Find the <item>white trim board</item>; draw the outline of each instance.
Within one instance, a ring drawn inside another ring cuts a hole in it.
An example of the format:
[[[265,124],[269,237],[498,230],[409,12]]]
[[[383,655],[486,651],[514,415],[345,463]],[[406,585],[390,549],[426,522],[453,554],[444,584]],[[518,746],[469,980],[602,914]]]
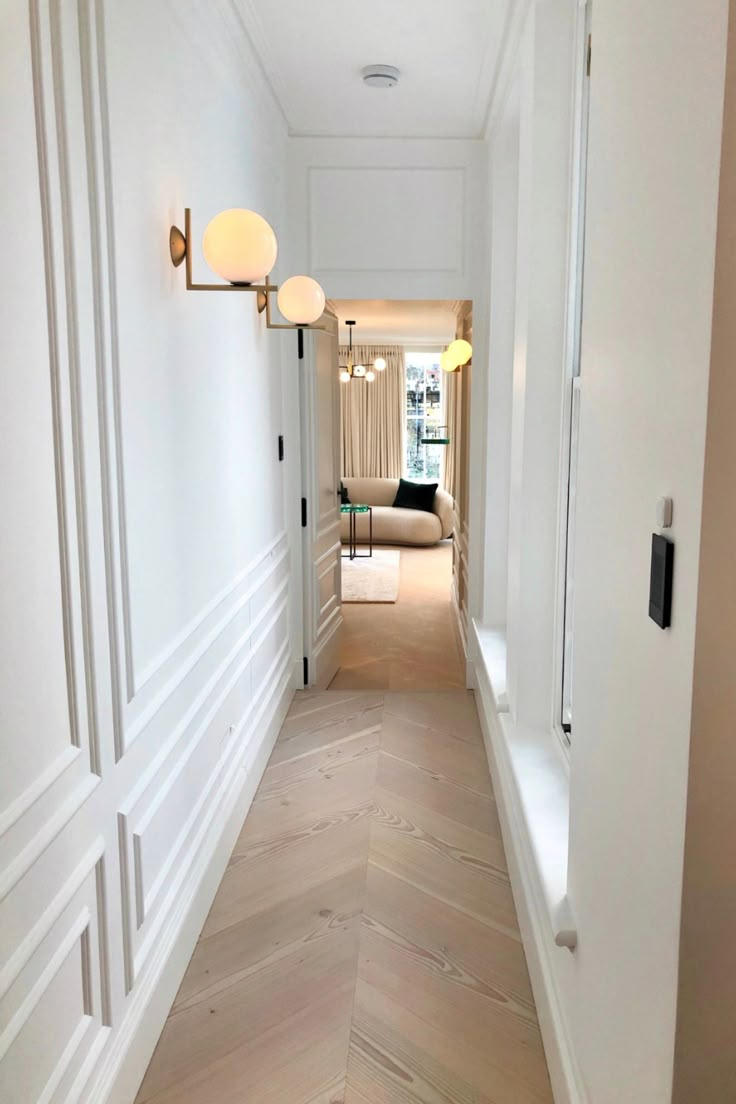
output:
[[[548,893],[545,892],[507,747],[503,726],[512,723],[509,713],[497,708],[492,685],[485,667],[474,624],[471,630],[473,638],[468,668],[474,690],[499,816],[515,904],[549,1070],[555,1104],[590,1104],[575,1053],[558,981],[558,956],[567,956],[571,952],[555,945]]]

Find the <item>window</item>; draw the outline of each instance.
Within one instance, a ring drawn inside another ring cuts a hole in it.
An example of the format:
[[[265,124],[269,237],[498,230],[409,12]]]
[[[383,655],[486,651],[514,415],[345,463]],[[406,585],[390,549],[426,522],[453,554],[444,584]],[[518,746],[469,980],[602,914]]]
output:
[[[558,589],[559,621],[561,630],[559,644],[559,683],[557,689],[557,726],[568,744],[572,742],[573,714],[574,637],[574,571],[575,523],[578,469],[578,449],[581,391],[581,351],[585,230],[585,207],[587,176],[587,153],[589,97],[590,22],[591,8],[588,4],[582,29],[580,52],[580,81],[578,89],[576,151],[578,175],[573,232],[574,265],[570,301],[572,328],[571,362],[567,381],[566,410],[564,428],[564,473],[567,479],[563,488],[561,526],[561,576]]]
[[[407,478],[419,482],[439,482],[442,459],[442,446],[422,443],[423,438],[437,434],[443,419],[443,375],[439,362],[439,353],[406,352],[406,408],[405,471]]]

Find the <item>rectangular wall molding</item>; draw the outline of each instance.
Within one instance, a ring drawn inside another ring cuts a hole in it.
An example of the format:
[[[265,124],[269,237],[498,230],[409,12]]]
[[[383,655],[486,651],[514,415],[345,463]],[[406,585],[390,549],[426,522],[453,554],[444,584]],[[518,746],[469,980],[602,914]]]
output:
[[[352,271],[396,273],[434,272],[457,275],[465,270],[465,170],[461,167],[403,167],[359,165],[310,167],[307,172],[309,268],[319,273],[335,273]],[[416,216],[414,220],[404,219],[404,207],[409,197]],[[355,258],[355,264],[345,265],[347,257]]]

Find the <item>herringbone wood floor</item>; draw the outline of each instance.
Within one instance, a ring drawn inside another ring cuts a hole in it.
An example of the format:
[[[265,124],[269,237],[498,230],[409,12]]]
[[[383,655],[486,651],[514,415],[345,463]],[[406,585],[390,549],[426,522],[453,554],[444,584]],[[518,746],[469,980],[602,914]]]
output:
[[[138,1096],[139,1104],[550,1104],[551,1092],[508,878],[497,815],[472,695],[466,692],[384,693],[330,692],[298,694],[285,723]]]

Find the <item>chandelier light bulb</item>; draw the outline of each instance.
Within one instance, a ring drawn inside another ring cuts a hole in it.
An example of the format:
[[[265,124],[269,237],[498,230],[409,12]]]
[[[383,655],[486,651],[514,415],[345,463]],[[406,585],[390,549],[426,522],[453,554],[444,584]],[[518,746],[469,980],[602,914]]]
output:
[[[202,246],[205,259],[210,268],[225,280],[236,285],[245,285],[262,282],[271,271],[276,260],[278,248],[274,232],[268,222],[254,211],[236,208],[223,211],[211,220],[204,232]]]
[[[319,283],[310,277],[302,275],[296,275],[287,279],[279,289],[277,297],[278,306],[281,313],[289,322],[298,325],[309,325],[321,317],[325,307],[325,294]]]
[[[366,371],[365,376],[366,381],[373,382],[375,378],[375,374],[374,371],[370,369]]]
[[[381,371],[385,370],[386,366],[386,362],[384,358],[378,357],[374,362],[374,367],[377,371]]]
[[[472,345],[467,341],[463,339],[457,339],[449,345],[447,351],[455,361],[457,366],[465,365],[470,359],[472,355]]]
[[[339,374],[340,381],[344,383],[346,382],[350,382],[351,378],[350,372],[346,369],[342,369]]]

